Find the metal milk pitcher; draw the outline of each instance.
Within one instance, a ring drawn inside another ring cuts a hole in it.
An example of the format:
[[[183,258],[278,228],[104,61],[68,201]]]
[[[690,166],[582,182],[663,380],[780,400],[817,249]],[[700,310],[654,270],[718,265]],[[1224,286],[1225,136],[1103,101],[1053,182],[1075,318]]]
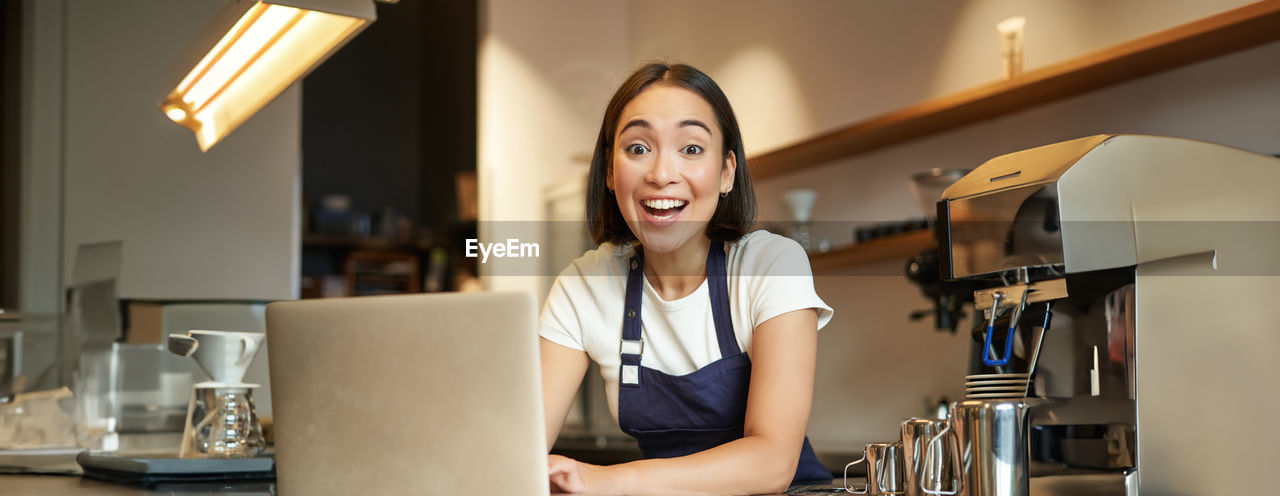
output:
[[[950,409],[950,421],[947,427],[930,441],[924,461],[925,466],[936,467],[949,463],[959,478],[959,484],[953,490],[945,491],[940,488],[941,481],[921,479],[921,489],[925,494],[952,496],[1029,496],[1028,461],[1028,402],[1020,399],[1000,399],[996,400],[969,400],[953,403]],[[943,442],[951,443],[951,456],[939,455]]]
[[[846,465],[844,472],[844,487],[846,492],[854,494],[874,496],[895,496],[904,494],[902,471],[903,460],[901,454],[902,445],[898,442],[891,443],[873,443],[867,444],[862,458]],[[850,485],[849,469],[863,462],[866,466],[866,484],[863,489],[856,489]]]
[[[934,445],[934,449],[942,449],[942,453],[934,455],[935,467],[925,463],[926,452],[930,445],[930,441],[947,427],[949,421],[920,418],[909,418],[901,423],[901,436],[903,460],[904,487],[906,496],[923,496],[922,481],[927,481],[934,490],[956,487],[959,483],[951,465],[940,463],[951,456],[950,443],[941,442]]]

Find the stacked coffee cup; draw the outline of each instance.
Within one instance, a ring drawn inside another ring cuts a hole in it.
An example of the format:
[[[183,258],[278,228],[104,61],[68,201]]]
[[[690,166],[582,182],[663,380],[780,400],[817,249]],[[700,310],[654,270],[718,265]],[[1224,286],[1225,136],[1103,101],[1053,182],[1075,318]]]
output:
[[[1019,399],[1027,396],[1030,373],[1005,373],[1003,374],[979,374],[966,376],[965,391],[967,399]]]

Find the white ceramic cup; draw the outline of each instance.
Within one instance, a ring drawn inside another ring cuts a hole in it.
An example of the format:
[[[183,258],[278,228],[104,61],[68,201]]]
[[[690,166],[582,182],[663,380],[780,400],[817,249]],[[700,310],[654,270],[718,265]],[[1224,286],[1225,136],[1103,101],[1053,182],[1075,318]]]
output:
[[[186,335],[174,334],[169,336],[171,340],[194,340],[193,347],[189,354],[212,381],[222,383],[240,383],[254,357],[267,337],[263,333],[205,330],[190,330]]]

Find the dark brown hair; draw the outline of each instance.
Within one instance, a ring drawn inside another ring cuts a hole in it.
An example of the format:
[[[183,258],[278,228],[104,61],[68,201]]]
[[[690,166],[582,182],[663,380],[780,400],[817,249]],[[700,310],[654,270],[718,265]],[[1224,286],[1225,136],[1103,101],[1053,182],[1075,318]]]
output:
[[[624,107],[646,88],[657,83],[666,84],[686,89],[699,95],[711,105],[723,137],[723,158],[733,151],[736,162],[733,187],[726,197],[721,199],[706,228],[706,234],[712,241],[734,241],[742,237],[754,222],[756,203],[747,165],[741,134],[735,115],[724,93],[711,78],[697,69],[683,64],[650,63],[640,68],[624,81],[612,97],[606,109],[591,164],[588,179],[586,212],[589,232],[593,241],[598,244],[609,242],[620,244],[637,240],[619,210],[615,194],[607,188],[607,178],[611,171],[615,133]]]

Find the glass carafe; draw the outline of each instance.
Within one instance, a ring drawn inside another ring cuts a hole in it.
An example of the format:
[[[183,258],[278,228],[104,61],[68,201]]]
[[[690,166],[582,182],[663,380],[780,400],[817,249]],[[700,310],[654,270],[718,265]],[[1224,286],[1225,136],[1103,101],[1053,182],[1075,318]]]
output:
[[[180,456],[184,458],[245,458],[257,456],[262,452],[265,442],[251,395],[257,384],[232,384],[205,382],[194,385],[184,430],[181,452]]]

